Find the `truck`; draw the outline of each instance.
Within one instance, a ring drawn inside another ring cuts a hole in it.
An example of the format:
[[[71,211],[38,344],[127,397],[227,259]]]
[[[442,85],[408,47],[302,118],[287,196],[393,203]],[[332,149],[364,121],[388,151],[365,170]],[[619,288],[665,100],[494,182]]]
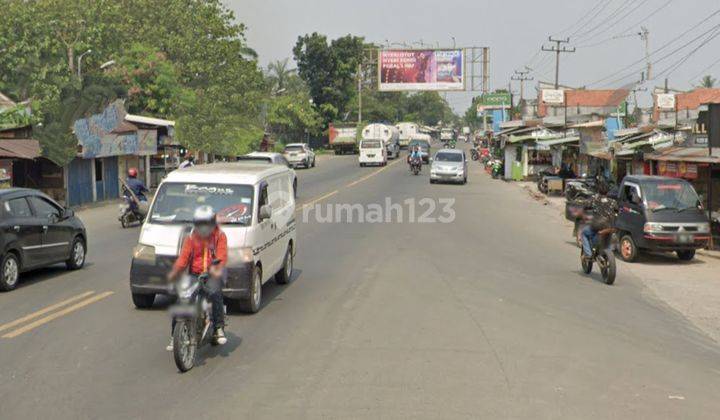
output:
[[[337,124],[331,123],[328,128],[329,148],[333,149],[335,154],[338,155],[349,153],[354,154],[358,152],[357,136],[357,126],[350,124]]]
[[[400,152],[399,135],[399,130],[394,126],[381,123],[371,123],[364,128],[361,135],[363,140],[382,140],[387,152],[388,159],[393,159],[398,157]]]
[[[451,128],[443,128],[440,133],[440,140],[446,142],[454,139],[455,135],[454,130]]]
[[[420,128],[417,123],[409,122],[402,122],[395,125],[399,132],[399,143],[401,148],[406,148],[411,140],[418,137],[416,136],[421,133]]]

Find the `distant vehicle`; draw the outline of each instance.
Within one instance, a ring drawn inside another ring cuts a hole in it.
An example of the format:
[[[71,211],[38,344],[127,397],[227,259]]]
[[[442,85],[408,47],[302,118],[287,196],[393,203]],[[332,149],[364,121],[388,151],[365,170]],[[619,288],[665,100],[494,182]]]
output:
[[[464,151],[453,149],[441,149],[434,156],[430,169],[430,183],[443,182],[454,182],[463,184],[467,183],[467,160]]]
[[[418,136],[427,136],[427,140],[430,140],[429,134],[421,133],[420,128],[417,123],[409,122],[402,122],[395,125],[399,133],[399,144],[401,148],[406,148],[411,140],[415,138],[421,138]]]
[[[237,157],[237,161],[241,162],[256,163],[261,163],[282,165],[290,168],[293,175],[293,188],[295,193],[295,197],[297,197],[297,185],[298,187],[297,177],[294,170],[292,169],[293,167],[282,154],[273,152],[251,152],[251,153]]]
[[[469,137],[471,130],[469,126],[466,126],[462,128],[462,134],[466,136],[467,137]]]
[[[440,140],[444,142],[446,142],[454,139],[455,137],[455,133],[453,129],[449,128],[443,128],[440,133]]]
[[[84,266],[87,248],[87,236],[85,228],[80,219],[75,216],[73,210],[65,208],[40,191],[20,188],[0,190],[0,262],[0,291],[9,291],[16,287],[22,272],[64,262],[68,269],[75,270]]]
[[[421,156],[424,163],[429,163],[429,160],[431,151],[431,147],[429,141],[420,139],[412,139],[407,147],[411,150],[416,147],[419,147]]]
[[[329,142],[328,143],[330,148],[333,149],[335,154],[338,155],[350,153],[353,154],[358,152],[357,137],[357,129],[356,125],[338,124],[330,124],[328,131]]]
[[[230,309],[253,313],[260,309],[262,300],[262,285],[272,279],[282,284],[290,281],[296,249],[295,203],[291,185],[294,174],[292,169],[278,165],[243,163],[221,163],[206,165],[200,165],[170,173],[159,186],[133,252],[130,274],[130,290],[133,302],[137,308],[150,308],[157,294],[173,294],[172,289],[168,289],[165,277],[176,258],[183,240],[191,231],[193,211],[200,205],[209,205],[216,211],[220,225],[227,237],[228,252],[227,279],[222,291]]]
[[[615,224],[618,230],[618,245],[621,258],[626,261],[635,261],[640,250],[645,250],[675,252],[680,260],[692,260],[697,249],[706,247],[711,237],[709,220],[701,205],[699,197],[691,185],[685,180],[667,177],[630,175],[624,178],[619,188],[618,195],[619,212]]]
[[[400,152],[399,136],[399,132],[396,127],[379,123],[374,123],[366,126],[362,132],[362,140],[382,140],[387,152],[387,159],[394,159],[398,157]]]
[[[284,150],[283,155],[290,165],[294,167],[304,166],[305,168],[316,167],[316,156],[314,152],[307,144],[301,143],[292,143],[286,145]]]
[[[383,144],[383,141],[378,139],[373,139],[369,140],[361,140],[360,144],[359,165],[362,167],[373,164],[383,166],[387,164],[387,151]]]

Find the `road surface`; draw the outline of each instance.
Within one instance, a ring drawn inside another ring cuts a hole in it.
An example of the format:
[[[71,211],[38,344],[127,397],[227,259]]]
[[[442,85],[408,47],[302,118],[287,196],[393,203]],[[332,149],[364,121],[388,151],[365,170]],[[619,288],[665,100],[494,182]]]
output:
[[[455,221],[447,223],[373,223],[319,223],[312,217],[298,226],[298,253],[293,283],[285,287],[269,283],[263,288],[264,308],[256,315],[229,315],[228,345],[202,351],[199,366],[180,375],[165,348],[170,333],[165,301],[156,300],[156,309],[141,311],[133,308],[128,291],[129,256],[139,230],[120,228],[113,205],[82,212],[90,234],[88,265],[79,272],[67,272],[61,267],[32,272],[15,292],[0,294],[0,418],[34,418],[175,419],[188,418],[434,418],[715,418],[720,410],[720,348],[671,309],[647,294],[639,280],[621,270],[612,288],[579,273],[578,253],[566,228],[550,210],[533,204],[511,187],[481,174],[479,164],[472,162],[468,185],[429,185],[427,167],[415,178],[402,162],[383,168],[359,168],[353,155],[321,159],[316,169],[299,170],[300,204],[381,204],[407,200],[454,198]],[[416,205],[418,215],[428,206]]]

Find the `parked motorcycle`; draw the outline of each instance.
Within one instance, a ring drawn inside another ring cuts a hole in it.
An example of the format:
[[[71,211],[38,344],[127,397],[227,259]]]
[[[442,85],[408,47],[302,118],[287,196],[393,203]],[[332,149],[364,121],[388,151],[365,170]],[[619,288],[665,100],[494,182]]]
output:
[[[477,161],[479,158],[479,154],[476,148],[471,148],[470,150],[471,158],[473,161]]]
[[[616,275],[616,265],[615,256],[610,246],[610,239],[616,229],[612,228],[608,228],[598,232],[598,239],[592,248],[592,257],[586,258],[582,249],[580,251],[581,265],[584,273],[589,275],[592,270],[593,263],[597,263],[603,280],[607,285],[613,285]]]
[[[183,276],[175,285],[178,298],[176,303],[171,307],[170,311],[175,325],[173,331],[173,355],[176,366],[182,372],[186,372],[194,367],[198,349],[209,343],[215,345],[212,339],[211,304],[207,297],[206,284],[210,277],[208,272],[196,277],[188,275]]]
[[[504,176],[504,164],[502,160],[496,159],[492,164],[492,170],[491,175],[493,179],[498,179]]]

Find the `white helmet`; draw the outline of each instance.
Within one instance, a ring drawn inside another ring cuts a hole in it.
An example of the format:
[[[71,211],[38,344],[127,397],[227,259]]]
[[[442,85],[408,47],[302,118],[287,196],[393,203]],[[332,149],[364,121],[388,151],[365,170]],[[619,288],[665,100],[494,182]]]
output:
[[[193,215],[194,231],[198,233],[202,237],[208,237],[216,227],[217,221],[216,213],[212,207],[208,205],[204,205],[197,207]]]

